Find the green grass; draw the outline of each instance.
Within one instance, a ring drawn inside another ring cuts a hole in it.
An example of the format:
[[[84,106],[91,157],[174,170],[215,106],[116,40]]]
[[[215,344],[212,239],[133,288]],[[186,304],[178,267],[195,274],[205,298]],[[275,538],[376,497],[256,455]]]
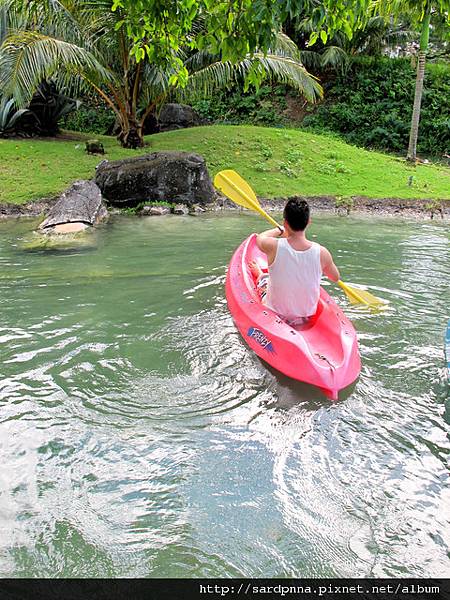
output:
[[[104,157],[110,160],[137,155],[134,151],[122,149],[114,138],[109,138],[105,136],[83,136],[79,134],[83,139],[77,140],[32,140],[0,140],[0,202],[4,202],[20,204],[30,200],[51,197],[63,191],[74,181],[78,179],[89,179],[94,177],[96,165],[101,161],[102,157],[86,154],[84,140],[93,138],[101,140],[107,153]]]
[[[233,168],[248,180],[258,195],[265,197],[287,196],[296,194],[314,196],[327,195],[347,197],[357,195],[372,197],[450,199],[450,169],[436,165],[421,165],[414,167],[395,157],[358,148],[332,137],[297,130],[244,126],[222,126],[218,125],[174,131],[145,138],[150,145],[138,151],[121,149],[114,138],[95,136],[103,142],[108,161],[156,150],[183,150],[197,152],[205,157],[211,176],[223,168]],[[0,140],[0,202],[22,203],[34,199],[56,195],[76,179],[93,177],[101,157],[87,155],[84,150],[84,141],[60,140]]]

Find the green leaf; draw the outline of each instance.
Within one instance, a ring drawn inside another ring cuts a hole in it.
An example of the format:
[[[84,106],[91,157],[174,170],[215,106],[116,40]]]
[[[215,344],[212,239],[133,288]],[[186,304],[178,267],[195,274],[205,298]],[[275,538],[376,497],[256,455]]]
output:
[[[308,46],[313,46],[316,42],[318,38],[318,33],[315,31],[313,31],[310,36],[308,43]]]

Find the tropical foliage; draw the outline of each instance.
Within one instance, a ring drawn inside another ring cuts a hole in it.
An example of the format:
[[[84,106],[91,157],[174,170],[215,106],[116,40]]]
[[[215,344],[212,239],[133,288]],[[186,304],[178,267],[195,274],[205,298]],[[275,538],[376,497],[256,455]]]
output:
[[[208,24],[203,34],[193,40],[193,44],[201,48],[205,43],[228,60],[236,60],[245,52],[251,53],[257,48],[264,50],[273,43],[273,31],[278,30],[287,19],[295,19],[306,14],[311,27],[308,45],[313,46],[319,39],[324,46],[330,37],[341,31],[351,40],[354,32],[368,25],[370,18],[379,15],[385,18],[399,18],[407,13],[413,26],[421,32],[416,81],[408,150],[408,159],[415,160],[425,65],[425,57],[427,53],[432,13],[448,23],[450,18],[450,0],[349,0],[345,2],[336,2],[332,0],[280,0],[276,2],[268,2],[264,0],[231,0],[227,2],[215,2],[211,0],[171,0],[165,4],[165,10],[160,14],[160,4],[152,0],[114,0],[116,7],[128,8],[126,20],[122,23],[134,41],[133,50],[139,58],[155,52],[155,46],[161,50],[161,59],[174,61],[177,45],[180,39],[185,39],[196,16],[204,13]],[[322,62],[343,60],[342,46],[332,46],[321,58]],[[187,73],[179,63],[175,77],[185,80]],[[258,81],[258,72],[250,72],[247,76]]]
[[[61,119],[60,124],[61,127],[72,131],[110,135],[114,134],[115,120],[114,113],[110,110],[102,103],[98,102],[94,102],[88,98],[81,105],[77,110],[70,113]]]
[[[223,61],[235,63],[256,52],[265,52],[274,46],[276,32],[281,30],[286,20],[295,18],[299,15],[308,14],[314,28],[310,41],[320,38],[323,42],[336,31],[342,30],[349,38],[367,19],[373,0],[350,0],[338,2],[331,0],[280,0],[274,2],[263,0],[229,0],[223,3],[212,0],[167,0],[163,2],[152,0],[114,0],[113,10],[123,10],[123,17],[119,23],[133,41],[132,53],[140,60],[147,56],[152,63],[165,66],[170,64],[174,71],[173,78],[184,83],[188,77],[188,71],[179,56],[179,48],[183,46],[202,50],[206,48]],[[260,83],[261,71],[256,69],[247,73],[248,82]],[[194,25],[199,17],[205,25],[193,35]]]
[[[406,13],[410,16],[412,22],[420,32],[420,44],[418,53],[416,81],[409,139],[407,156],[407,160],[416,161],[416,156],[424,81],[426,57],[428,51],[431,21],[432,16],[440,18],[447,24],[447,29],[444,35],[449,36],[450,12],[450,0],[379,0],[378,10],[382,13],[380,14],[391,15],[395,18]]]
[[[303,124],[317,131],[331,131],[339,134],[346,140],[357,145],[403,153],[408,144],[410,130],[411,112],[415,86],[415,72],[410,59],[366,58],[354,59],[348,72],[338,76],[334,82],[326,86],[326,101],[312,114],[304,119]],[[450,65],[442,64],[428,64],[425,75],[426,85],[423,101],[421,121],[421,135],[418,142],[418,152],[423,155],[441,156],[450,152]]]
[[[17,125],[24,116],[32,113],[27,109],[18,109],[16,108],[14,99],[10,98],[2,98],[0,102],[0,137],[6,137],[12,134],[16,130]]]
[[[60,93],[57,89],[54,83],[45,80],[40,83],[29,104],[28,108],[35,118],[35,125],[34,130],[37,134],[47,136],[52,136],[57,134],[59,130],[59,121],[65,116],[72,112],[79,106],[79,102]]]
[[[59,132],[59,121],[79,106],[79,102],[63,95],[58,92],[55,85],[44,80],[40,83],[26,108],[18,109],[14,98],[4,97],[0,105],[0,135],[3,137],[15,135],[26,137],[37,136],[52,136]]]
[[[0,8],[2,12],[0,37],[3,41],[0,51],[0,88],[6,94],[13,96],[18,105],[25,105],[42,80],[51,78],[59,90],[73,94],[88,90],[95,92],[114,113],[120,130],[119,138],[123,146],[136,147],[143,144],[143,129],[146,118],[166,100],[174,95],[196,97],[213,94],[216,89],[230,84],[238,78],[246,80],[252,75],[288,83],[311,101],[318,99],[322,92],[320,85],[301,64],[298,50],[293,42],[282,33],[272,37],[272,46],[264,53],[253,47],[253,54],[245,54],[239,62],[220,60],[214,49],[205,44],[209,34],[205,30],[206,18],[202,14],[195,20],[189,20],[192,36],[203,40],[201,49],[193,49],[194,45],[184,35],[185,46],[177,45],[176,55],[169,60],[160,46],[165,40],[158,38],[152,46],[152,51],[138,52],[129,27],[124,26],[127,17],[135,14],[135,5],[125,8],[115,5],[112,12],[112,0],[81,0],[75,3],[69,0],[0,0]],[[188,74],[180,85],[180,63],[184,73]]]
[[[314,74],[320,74],[327,70],[332,70],[342,73],[350,66],[353,58],[360,55],[375,56],[380,56],[399,44],[404,45],[415,36],[415,32],[411,29],[406,18],[403,22],[392,23],[379,15],[369,17],[366,23],[349,38],[340,31],[335,32],[333,36],[324,43],[319,39],[312,47],[308,47],[308,41],[314,30],[313,23],[309,17],[302,18],[294,24],[295,35],[294,39],[298,42],[303,49],[302,41],[307,47],[301,51],[303,64]]]
[[[219,91],[213,98],[200,100],[192,102],[193,108],[205,119],[210,122],[226,124],[249,124],[281,127],[289,125],[289,120],[284,112],[288,108],[286,99],[289,92],[287,86],[278,84],[274,85],[263,84],[255,90],[251,89],[246,92],[235,86],[230,89]]]

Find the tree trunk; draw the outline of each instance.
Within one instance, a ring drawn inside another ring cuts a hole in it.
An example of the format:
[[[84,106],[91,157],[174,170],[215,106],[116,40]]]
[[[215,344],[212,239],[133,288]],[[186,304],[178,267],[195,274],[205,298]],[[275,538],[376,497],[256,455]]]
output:
[[[128,118],[128,123],[126,127],[122,126],[120,133],[117,137],[122,147],[133,149],[139,148],[144,146],[144,140],[143,136],[142,127],[140,123],[135,120]]]
[[[420,49],[418,55],[418,59],[414,103],[411,124],[409,143],[407,156],[407,160],[415,162],[416,158],[416,152],[420,115],[425,69],[426,55],[428,47],[429,33],[431,13],[431,7],[428,2],[424,16],[420,41]]]
[[[410,133],[408,151],[407,156],[407,160],[414,162],[416,159],[416,148],[417,144],[420,115],[423,87],[424,75],[425,71],[426,53],[419,50],[418,60],[416,81],[414,102]]]

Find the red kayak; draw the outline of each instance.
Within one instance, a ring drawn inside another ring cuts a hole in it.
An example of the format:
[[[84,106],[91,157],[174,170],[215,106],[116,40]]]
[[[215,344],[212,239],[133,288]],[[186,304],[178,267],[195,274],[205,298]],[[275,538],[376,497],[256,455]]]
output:
[[[278,371],[294,379],[314,385],[322,389],[327,396],[334,400],[338,399],[338,393],[357,379],[361,366],[356,333],[353,325],[325,290],[321,288],[320,297],[316,314],[305,324],[293,327],[289,325],[274,312],[262,303],[253,277],[248,267],[249,262],[256,260],[263,270],[267,270],[267,256],[259,250],[256,244],[256,234],[253,234],[236,249],[229,266],[226,281],[226,295],[229,309],[236,325],[246,342],[255,353]]]

